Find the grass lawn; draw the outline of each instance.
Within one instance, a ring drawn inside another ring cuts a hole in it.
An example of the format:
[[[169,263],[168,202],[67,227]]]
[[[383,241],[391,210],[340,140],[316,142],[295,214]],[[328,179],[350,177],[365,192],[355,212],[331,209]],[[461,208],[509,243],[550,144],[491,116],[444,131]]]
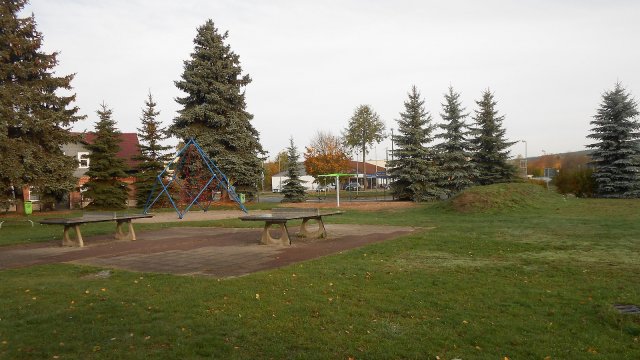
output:
[[[476,209],[463,197],[449,204],[428,204],[411,209],[369,212],[351,211],[328,222],[425,226],[436,228],[393,240],[282,268],[237,278],[219,279],[112,271],[109,277],[94,276],[103,269],[69,265],[52,265],[0,271],[0,358],[13,359],[227,358],[248,359],[387,359],[391,358],[446,359],[640,359],[640,316],[619,314],[612,304],[640,304],[640,200],[567,199],[551,194],[518,187],[481,188],[472,196]],[[214,222],[216,226],[235,226],[242,223],[230,220]]]

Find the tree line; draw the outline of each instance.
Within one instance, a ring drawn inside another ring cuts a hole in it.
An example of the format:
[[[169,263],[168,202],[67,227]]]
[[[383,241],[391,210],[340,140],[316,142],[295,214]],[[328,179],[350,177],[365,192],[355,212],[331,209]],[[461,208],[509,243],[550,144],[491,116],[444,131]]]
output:
[[[81,141],[70,130],[75,122],[85,119],[74,104],[76,94],[69,94],[74,75],[56,76],[57,54],[41,51],[42,35],[37,29],[34,15],[22,18],[18,16],[28,0],[7,0],[0,4],[0,204],[6,208],[16,192],[26,186],[41,194],[59,197],[76,187],[77,180],[72,176],[78,161],[62,153],[62,145]],[[143,198],[170,154],[162,141],[171,136],[183,141],[194,138],[239,191],[250,195],[258,190],[263,174],[262,162],[266,154],[260,143],[259,134],[252,124],[253,115],[246,111],[245,88],[253,79],[242,71],[239,56],[227,45],[228,32],[219,32],[211,19],[197,29],[193,51],[184,63],[182,76],[174,85],[186,95],[175,99],[181,107],[170,126],[164,129],[156,118],[158,114],[151,93],[145,103],[138,132],[141,143],[140,165],[136,170],[139,201]],[[505,140],[504,116],[498,114],[493,92],[486,90],[476,104],[471,124],[466,122],[468,115],[460,101],[460,95],[451,88],[445,96],[441,114],[442,123],[434,124],[416,87],[412,87],[398,120],[398,133],[392,136],[396,147],[388,167],[393,192],[398,198],[421,201],[452,196],[470,185],[483,185],[514,180],[515,168],[508,163],[508,148],[514,143]],[[591,122],[591,167],[594,195],[604,197],[640,197],[640,139],[637,104],[620,83],[603,94],[602,102]],[[88,175],[90,180],[85,187],[94,207],[120,208],[125,206],[126,188],[120,180],[126,174],[124,164],[117,159],[119,133],[110,108],[103,102],[97,112],[98,120],[95,125],[95,141],[87,145],[91,151]],[[384,135],[384,125],[370,105],[360,105],[356,109],[343,133],[341,144],[335,142],[325,149],[309,146],[304,156],[310,171],[328,171],[326,163],[310,160],[319,156],[330,156],[330,162],[345,164],[349,159],[339,153],[342,146],[360,149],[364,160],[371,143],[380,141]],[[291,139],[287,159],[297,158],[297,151]]]
[[[140,152],[137,169],[127,169],[123,161],[116,156],[119,150],[119,131],[112,117],[112,110],[103,102],[98,109],[94,142],[85,145],[90,150],[89,169],[86,174],[91,179],[84,186],[86,196],[91,199],[90,207],[116,209],[126,207],[127,187],[120,179],[133,173],[137,177],[138,203],[144,203],[155,178],[171,155],[161,142],[171,135],[184,142],[193,137],[238,190],[250,194],[257,191],[261,176],[261,163],[265,154],[259,140],[259,133],[251,123],[253,115],[246,111],[244,87],[251,83],[250,75],[243,74],[238,55],[225,43],[228,33],[220,33],[215,27],[213,21],[209,20],[199,27],[194,42],[194,51],[184,63],[181,79],[175,82],[175,86],[187,95],[175,99],[182,107],[170,126],[165,129],[157,119],[156,104],[149,93],[141,119],[142,127],[138,129]],[[49,54],[41,50],[42,34],[37,31],[34,15],[22,18],[18,16],[28,0],[7,0],[0,5],[0,142],[0,207],[8,208],[11,202],[18,202],[17,209],[21,208],[20,190],[27,185],[39,194],[60,197],[77,187],[77,181],[72,174],[79,164],[76,160],[62,152],[62,145],[82,141],[82,136],[73,134],[71,128],[75,122],[87,118],[78,114],[79,109],[73,105],[75,94],[61,95],[72,90],[71,82],[75,75],[55,76],[54,69],[57,64],[57,52]]]
[[[512,181],[516,178],[516,168],[510,164],[508,148],[514,143],[505,140],[505,130],[502,125],[505,116],[499,115],[493,93],[489,90],[484,91],[481,99],[476,102],[478,108],[473,117],[473,124],[467,124],[466,119],[469,115],[461,104],[460,96],[451,86],[445,95],[441,113],[442,123],[435,124],[417,88],[413,85],[404,104],[404,110],[397,119],[398,133],[393,135],[394,148],[391,161],[387,163],[387,174],[391,180],[391,192],[397,198],[403,200],[424,201],[449,197],[473,185],[483,185]],[[357,149],[362,155],[362,162],[365,163],[367,150],[386,136],[384,123],[370,105],[360,105],[355,110],[342,134],[341,138],[326,132],[319,131],[304,154],[306,172],[317,179],[318,175],[348,171],[348,149]],[[290,177],[298,178],[296,167],[289,166]],[[297,193],[296,197],[287,195],[288,200],[301,199],[303,194]],[[292,140],[287,153],[291,153],[293,144]],[[437,139],[442,140],[436,144]]]
[[[465,120],[470,115],[461,104],[460,95],[450,86],[442,104],[441,123],[434,123],[417,88],[413,85],[397,121],[398,134],[391,136],[396,148],[387,166],[393,195],[400,199],[418,201],[448,198],[471,186],[492,184],[517,180],[517,168],[510,163],[508,148],[516,142],[505,140],[504,117],[496,109],[497,102],[488,88],[477,102],[470,124]],[[533,175],[542,176],[542,170],[547,167],[562,169],[553,180],[559,192],[585,196],[620,198],[640,198],[640,137],[637,104],[631,95],[619,82],[613,89],[602,94],[602,102],[591,122],[592,128],[588,138],[597,141],[586,146],[593,149],[588,155],[574,155],[563,157],[544,155],[530,164]],[[349,171],[349,151],[355,149],[362,154],[362,162],[365,162],[367,149],[385,137],[385,125],[370,105],[361,105],[356,108],[341,137],[319,130],[304,154],[306,172],[317,178],[321,174]],[[293,197],[287,188],[286,201],[299,201],[304,197],[301,189]],[[289,177],[298,179],[298,167],[288,163]],[[288,156],[283,153],[278,155],[281,163]],[[295,149],[292,139],[288,153]]]
[[[466,122],[468,115],[460,100],[460,95],[451,86],[445,95],[441,113],[442,123],[436,125],[424,106],[425,102],[420,96],[418,89],[413,86],[398,120],[398,135],[394,135],[394,141],[397,146],[388,171],[393,181],[391,187],[394,194],[397,198],[418,201],[447,198],[473,185],[487,185],[496,183],[513,181],[516,176],[516,168],[508,162],[509,156],[508,148],[514,143],[506,140],[503,124],[504,116],[499,115],[493,93],[488,89],[484,91],[480,100],[476,101],[477,108],[474,112],[472,125]],[[440,139],[441,143],[435,144],[435,139]],[[436,133],[437,128],[442,131]]]

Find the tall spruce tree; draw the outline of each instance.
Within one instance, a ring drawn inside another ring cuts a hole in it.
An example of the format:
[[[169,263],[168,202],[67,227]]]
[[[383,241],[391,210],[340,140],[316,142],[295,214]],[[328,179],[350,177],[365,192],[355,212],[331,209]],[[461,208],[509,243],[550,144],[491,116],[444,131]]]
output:
[[[301,179],[299,158],[299,154],[295,146],[292,138],[290,138],[290,145],[287,149],[287,166],[288,178],[285,182],[281,190],[284,196],[282,202],[304,202],[305,190],[302,184]]]
[[[509,149],[515,142],[507,142],[504,137],[506,132],[502,125],[505,116],[499,116],[498,111],[494,108],[497,104],[491,91],[488,89],[483,92],[481,100],[475,102],[478,107],[473,118],[476,126],[472,128],[472,143],[474,152],[472,158],[477,171],[477,176],[475,182],[480,185],[487,185],[497,183],[509,182],[515,179],[516,172],[516,168],[508,163]]]
[[[208,155],[217,165],[239,191],[251,194],[255,193],[261,178],[262,168],[261,163],[264,152],[259,141],[259,133],[251,124],[252,114],[246,111],[245,94],[243,88],[251,82],[250,76],[242,73],[239,57],[225,42],[229,32],[219,33],[212,20],[208,20],[204,25],[198,28],[198,32],[194,40],[195,48],[189,59],[184,62],[184,70],[181,80],[175,82],[176,87],[187,94],[175,100],[182,106],[170,129],[170,133],[186,142],[190,138],[194,138]]]
[[[593,149],[592,162],[595,168],[592,175],[597,185],[596,194],[601,197],[618,198],[640,198],[640,133],[638,132],[640,125],[636,118],[639,114],[637,104],[628,92],[617,82],[613,90],[605,92],[602,97],[602,102],[591,124],[593,127],[588,138],[595,139],[596,143],[587,146]]]
[[[401,112],[398,121],[398,134],[393,139],[396,146],[394,153],[394,159],[390,162],[388,172],[393,181],[391,189],[395,197],[405,200],[422,201],[438,198],[444,194],[444,190],[440,186],[440,179],[441,175],[435,160],[436,155],[433,147],[428,147],[433,140],[433,132],[436,127],[432,122],[431,117],[424,107],[424,103],[417,88],[413,86],[404,104],[406,112]]]
[[[469,115],[464,112],[460,99],[460,94],[455,92],[451,86],[445,96],[445,103],[442,104],[443,110],[441,114],[444,123],[438,126],[444,131],[436,137],[444,140],[439,146],[438,157],[443,177],[442,187],[446,189],[448,196],[454,195],[468,187],[473,185],[473,180],[476,175],[474,163],[470,161],[471,157],[471,145],[468,139],[470,130],[464,119]]]
[[[89,181],[84,185],[87,190],[84,196],[91,199],[88,209],[114,210],[126,208],[128,193],[127,184],[120,180],[127,177],[126,166],[123,159],[117,157],[120,147],[120,132],[116,129],[115,122],[111,117],[113,112],[103,103],[97,111],[99,119],[95,127],[95,138],[93,143],[86,145],[90,153],[89,157],[90,161],[89,168],[85,175],[89,177]]]
[[[85,117],[76,115],[78,108],[71,105],[75,100],[75,95],[63,96],[61,90],[70,90],[74,75],[54,77],[54,69],[57,64],[57,52],[45,53],[41,49],[43,39],[41,33],[37,31],[34,15],[21,19],[17,14],[26,6],[27,0],[5,0],[0,3],[0,208],[5,207],[16,192],[20,195],[22,187],[31,186],[36,193],[59,193],[73,189],[77,180],[72,176],[77,164],[76,160],[63,154],[61,145],[75,141],[69,130],[71,124]],[[20,212],[22,208],[22,198],[18,197],[16,207]]]
[[[155,118],[160,114],[156,109],[156,105],[150,92],[146,101],[145,99],[145,106],[142,110],[141,123],[141,127],[137,129],[140,143],[140,156],[135,158],[139,161],[136,171],[136,195],[137,205],[141,206],[145,204],[153,188],[157,181],[157,176],[165,168],[165,163],[171,160],[171,155],[167,152],[172,146],[165,146],[160,143],[168,137],[160,121]]]
[[[352,148],[357,148],[362,151],[363,169],[365,163],[367,148],[370,148],[374,143],[378,143],[386,137],[384,133],[385,127],[384,123],[370,105],[360,105],[355,109],[354,113],[350,119],[347,127],[344,131],[343,136],[346,145]]]

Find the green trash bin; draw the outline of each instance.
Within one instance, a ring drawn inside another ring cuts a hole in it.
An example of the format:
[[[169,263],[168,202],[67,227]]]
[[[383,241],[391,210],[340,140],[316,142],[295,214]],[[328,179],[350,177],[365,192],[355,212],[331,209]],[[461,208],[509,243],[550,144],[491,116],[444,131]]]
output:
[[[244,204],[245,202],[245,194],[243,193],[239,193],[240,203]]]
[[[33,205],[31,201],[25,201],[24,204],[24,211],[25,215],[31,215],[33,210]]]

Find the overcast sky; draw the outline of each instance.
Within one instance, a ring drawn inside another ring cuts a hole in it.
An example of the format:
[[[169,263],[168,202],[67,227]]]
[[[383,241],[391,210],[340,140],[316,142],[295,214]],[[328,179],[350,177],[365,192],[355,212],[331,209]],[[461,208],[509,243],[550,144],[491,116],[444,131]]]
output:
[[[317,130],[340,133],[359,104],[370,104],[389,128],[397,129],[396,121],[412,84],[418,87],[435,122],[441,122],[442,99],[449,85],[462,94],[463,104],[471,114],[484,88],[494,92],[509,140],[527,140],[528,156],[585,149],[592,116],[599,105],[602,93],[619,81],[636,97],[640,96],[640,1],[541,0],[521,1],[362,1],[118,0],[31,0],[23,15],[33,12],[44,39],[44,51],[60,51],[57,75],[77,74],[72,84],[77,95],[76,104],[87,119],[76,124],[74,130],[92,130],[97,118],[95,112],[103,101],[113,109],[113,116],[122,132],[136,132],[147,92],[151,91],[161,112],[159,119],[169,126],[179,109],[174,99],[182,94],[173,84],[181,77],[184,60],[189,59],[197,27],[212,19],[220,32],[229,31],[228,44],[239,56],[244,71],[254,80],[246,89],[248,111],[255,115],[253,124],[260,133],[261,142],[271,157],[287,146],[290,135],[302,153]],[[391,142],[380,143],[368,158],[382,159]],[[512,147],[511,156],[524,155],[525,145],[521,142]]]

